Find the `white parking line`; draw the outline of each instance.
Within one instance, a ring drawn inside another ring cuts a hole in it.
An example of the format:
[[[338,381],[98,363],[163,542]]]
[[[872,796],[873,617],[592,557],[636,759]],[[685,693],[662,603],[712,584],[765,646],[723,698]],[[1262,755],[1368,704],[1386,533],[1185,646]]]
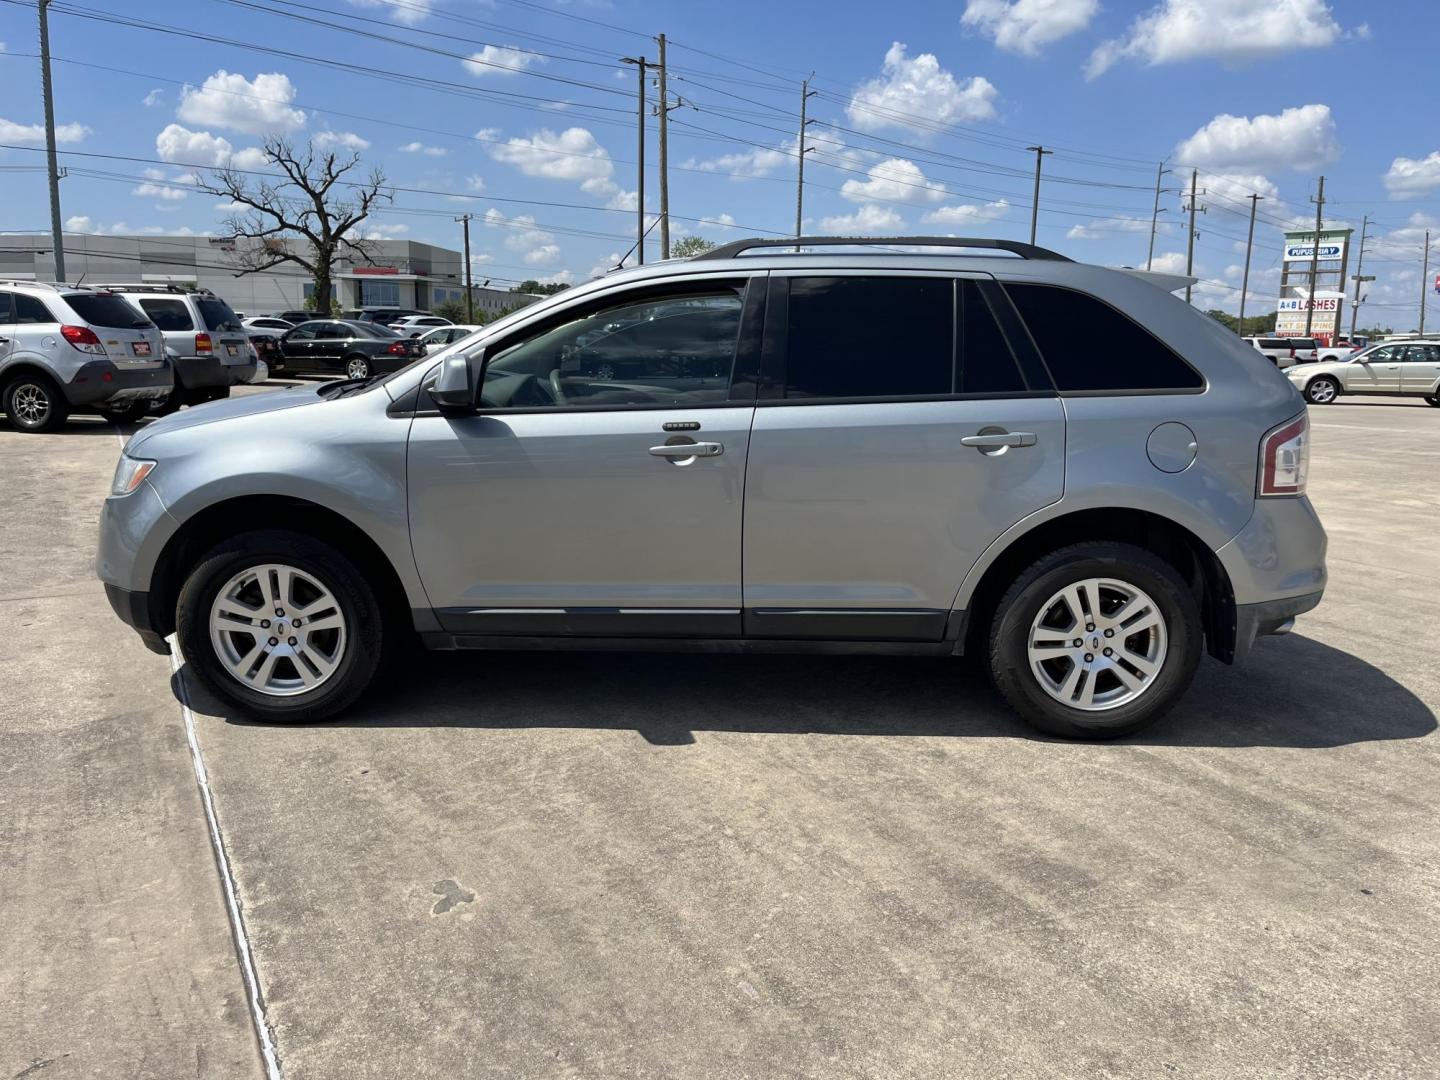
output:
[[[172,671],[176,675],[187,739],[190,748],[193,767],[224,892],[236,950],[240,961],[249,999],[253,1024],[263,1059],[267,1080],[282,1080],[283,1074],[268,1022],[235,882],[216,814],[208,775],[199,744],[194,719],[183,677],[180,673],[180,652],[177,638],[173,634],[167,640],[170,645]]]

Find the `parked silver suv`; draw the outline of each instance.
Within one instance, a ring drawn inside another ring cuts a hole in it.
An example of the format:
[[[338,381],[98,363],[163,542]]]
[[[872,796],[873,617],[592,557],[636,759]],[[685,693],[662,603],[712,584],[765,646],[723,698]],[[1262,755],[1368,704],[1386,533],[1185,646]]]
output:
[[[17,280],[0,280],[0,406],[16,429],[27,433],[59,430],[72,410],[91,409],[118,421],[133,421],[171,392],[172,371],[159,330],[147,318],[132,311],[118,296],[91,288]]]
[[[115,611],[160,652],[173,631],[193,672],[229,706],[267,719],[308,720],[333,714],[361,698],[387,647],[415,631],[431,649],[602,647],[870,651],[985,655],[999,689],[1021,715],[1047,732],[1096,738],[1138,730],[1182,696],[1204,651],[1228,663],[1244,657],[1258,634],[1282,632],[1321,599],[1326,537],[1306,495],[1307,413],[1296,389],[1235,336],[1139,274],[1083,265],[1033,246],[985,239],[751,241],[606,277],[546,299],[390,376],[301,387],[210,406],[153,424],[129,442],[102,515],[98,570]]]

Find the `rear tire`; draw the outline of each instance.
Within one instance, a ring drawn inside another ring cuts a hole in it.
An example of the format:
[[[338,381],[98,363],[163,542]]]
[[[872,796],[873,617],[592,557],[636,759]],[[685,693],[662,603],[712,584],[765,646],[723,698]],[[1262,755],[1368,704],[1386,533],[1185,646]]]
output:
[[[1431,395],[1425,397],[1426,403],[1433,407],[1440,407],[1440,395]]]
[[[372,366],[366,357],[358,355],[352,355],[345,360],[347,378],[354,379],[367,379],[371,377],[372,371]]]
[[[999,601],[990,626],[988,653],[992,677],[998,690],[1021,717],[1040,731],[1067,738],[1104,739],[1132,734],[1162,716],[1188,689],[1200,660],[1203,632],[1199,608],[1192,590],[1173,566],[1148,550],[1125,543],[1096,541],[1073,544],[1046,555],[1021,573]],[[1078,614],[1069,602],[1060,600],[1066,594],[1078,601]]]
[[[47,433],[57,431],[64,425],[69,413],[68,403],[57,385],[47,376],[37,373],[22,373],[9,381],[0,395],[0,404],[15,429],[25,433]]]
[[[379,666],[385,641],[384,620],[376,593],[357,566],[338,548],[308,535],[284,530],[264,530],[241,534],[216,546],[192,569],[180,593],[177,608],[177,633],[184,656],[204,686],[227,704],[259,720],[307,723],[333,716],[353,704],[369,686]]]
[[[1324,405],[1331,404],[1339,397],[1340,389],[1338,382],[1329,376],[1319,376],[1311,381],[1305,388],[1304,395],[1307,402],[1317,405]]]

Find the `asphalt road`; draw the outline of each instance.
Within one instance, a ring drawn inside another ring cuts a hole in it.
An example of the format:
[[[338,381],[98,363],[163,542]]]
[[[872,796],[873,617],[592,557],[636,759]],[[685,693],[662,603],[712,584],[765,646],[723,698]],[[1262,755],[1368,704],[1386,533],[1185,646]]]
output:
[[[1327,600],[1287,638],[1265,640],[1243,670],[1206,661],[1184,706],[1139,738],[1100,746],[1035,737],[1006,712],[968,663],[925,659],[536,654],[420,656],[342,721],[287,729],[220,717],[194,688],[195,722],[281,1065],[287,1077],[1415,1077],[1440,1074],[1440,848],[1436,711],[1440,706],[1440,409],[1360,398],[1315,410],[1311,493],[1332,538]],[[59,436],[0,435],[7,485],[0,521],[0,685],[0,1076],[260,1076],[262,1068],[168,659],[147,653],[109,611],[91,569],[96,518],[120,444],[111,426],[76,420]]]

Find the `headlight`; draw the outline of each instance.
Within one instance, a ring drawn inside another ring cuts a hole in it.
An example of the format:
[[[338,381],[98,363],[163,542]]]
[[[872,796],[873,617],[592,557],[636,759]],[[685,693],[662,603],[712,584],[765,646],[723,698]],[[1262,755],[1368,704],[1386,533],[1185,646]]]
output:
[[[118,462],[112,483],[111,496],[123,496],[132,493],[145,479],[158,464],[152,460],[137,459],[122,455]]]

